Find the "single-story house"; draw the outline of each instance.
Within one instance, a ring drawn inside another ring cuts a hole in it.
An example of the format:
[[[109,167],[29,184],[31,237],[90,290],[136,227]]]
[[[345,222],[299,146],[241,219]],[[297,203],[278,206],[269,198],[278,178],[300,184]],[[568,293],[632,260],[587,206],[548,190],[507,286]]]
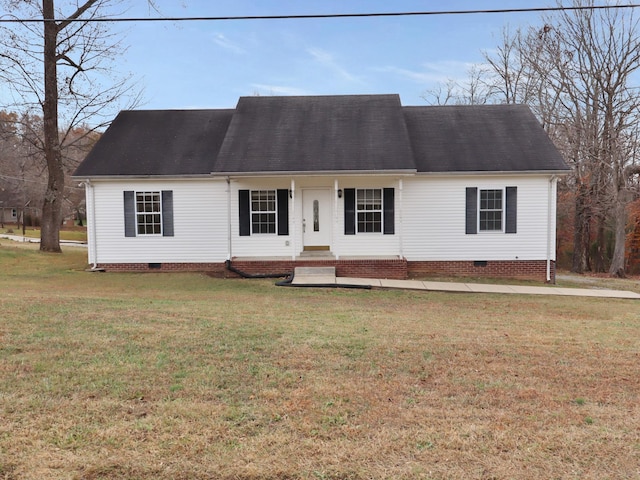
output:
[[[15,207],[8,207],[0,206],[0,222],[4,224],[5,223],[16,223],[18,219],[18,209]]]
[[[235,109],[121,111],[73,176],[86,185],[89,264],[108,271],[205,271],[223,274],[229,266],[248,274],[290,272],[296,266],[335,266],[337,276],[397,278],[427,274],[521,277],[553,282],[555,275],[556,191],[558,177],[569,172],[565,162],[527,106],[515,105],[449,106],[402,106],[398,95],[347,95],[341,96],[241,97]]]

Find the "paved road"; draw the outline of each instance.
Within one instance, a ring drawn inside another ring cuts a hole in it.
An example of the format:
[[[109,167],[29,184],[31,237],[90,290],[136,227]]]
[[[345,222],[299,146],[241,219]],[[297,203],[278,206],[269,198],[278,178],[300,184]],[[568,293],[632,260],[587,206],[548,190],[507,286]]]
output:
[[[11,240],[23,243],[40,243],[40,238],[27,237],[19,235],[4,234],[0,234],[0,238],[8,239]],[[86,242],[77,241],[69,240],[60,240],[61,245],[73,246],[82,247],[87,247]]]

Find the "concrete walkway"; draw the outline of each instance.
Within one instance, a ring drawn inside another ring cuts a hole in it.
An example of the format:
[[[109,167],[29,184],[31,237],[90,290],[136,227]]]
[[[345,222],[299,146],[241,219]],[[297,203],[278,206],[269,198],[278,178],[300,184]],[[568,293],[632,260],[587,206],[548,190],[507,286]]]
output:
[[[569,288],[564,288],[552,286],[532,286],[462,283],[409,280],[370,279],[362,278],[336,277],[334,267],[296,267],[292,285],[297,286],[358,286],[376,288],[398,289],[449,292],[472,293],[484,293],[569,296],[621,299],[633,299],[640,300],[640,294],[634,292],[603,289]]]

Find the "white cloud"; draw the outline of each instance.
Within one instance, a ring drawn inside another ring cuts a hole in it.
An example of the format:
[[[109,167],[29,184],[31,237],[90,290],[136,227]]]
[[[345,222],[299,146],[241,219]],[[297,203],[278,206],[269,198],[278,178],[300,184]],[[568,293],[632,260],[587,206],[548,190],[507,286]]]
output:
[[[469,62],[448,61],[430,62],[423,64],[424,69],[418,70],[411,70],[393,66],[387,66],[374,69],[379,72],[388,73],[407,79],[419,84],[438,83],[447,81],[451,79],[458,80],[463,80],[467,78],[469,70],[474,64]]]
[[[331,53],[319,48],[308,48],[307,51],[317,63],[331,70],[344,80],[352,83],[365,84],[363,80],[352,74],[339,64]]]
[[[251,86],[255,91],[253,93],[270,96],[271,95],[301,96],[307,95],[311,94],[308,91],[295,87],[286,86],[282,85],[271,85],[255,83],[252,83]]]
[[[247,52],[243,48],[229,40],[225,35],[221,33],[214,34],[213,40],[217,45],[227,50],[237,54],[244,54]]]

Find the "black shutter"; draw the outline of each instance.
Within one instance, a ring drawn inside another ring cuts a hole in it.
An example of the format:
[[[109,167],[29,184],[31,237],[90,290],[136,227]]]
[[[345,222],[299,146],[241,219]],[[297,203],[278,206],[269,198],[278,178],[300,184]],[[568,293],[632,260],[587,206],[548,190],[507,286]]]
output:
[[[356,200],[355,189],[344,189],[344,231],[345,235],[355,235],[356,231],[356,224],[355,220],[356,214]]]
[[[239,190],[239,236],[250,236],[251,234],[250,202],[250,190]]]
[[[517,233],[517,187],[506,187],[506,212],[505,233]]]
[[[477,234],[477,188],[473,187],[466,187],[466,234]]]
[[[394,203],[394,188],[383,188],[383,234],[389,234],[393,235],[395,226]]]
[[[277,189],[277,223],[277,235],[289,235],[289,230],[288,205],[289,194],[287,189]]]
[[[136,225],[135,202],[135,191],[124,191],[124,223],[125,237],[136,237]]]
[[[161,191],[162,213],[162,223],[163,227],[162,236],[174,236],[174,230],[173,207],[173,191]]]

